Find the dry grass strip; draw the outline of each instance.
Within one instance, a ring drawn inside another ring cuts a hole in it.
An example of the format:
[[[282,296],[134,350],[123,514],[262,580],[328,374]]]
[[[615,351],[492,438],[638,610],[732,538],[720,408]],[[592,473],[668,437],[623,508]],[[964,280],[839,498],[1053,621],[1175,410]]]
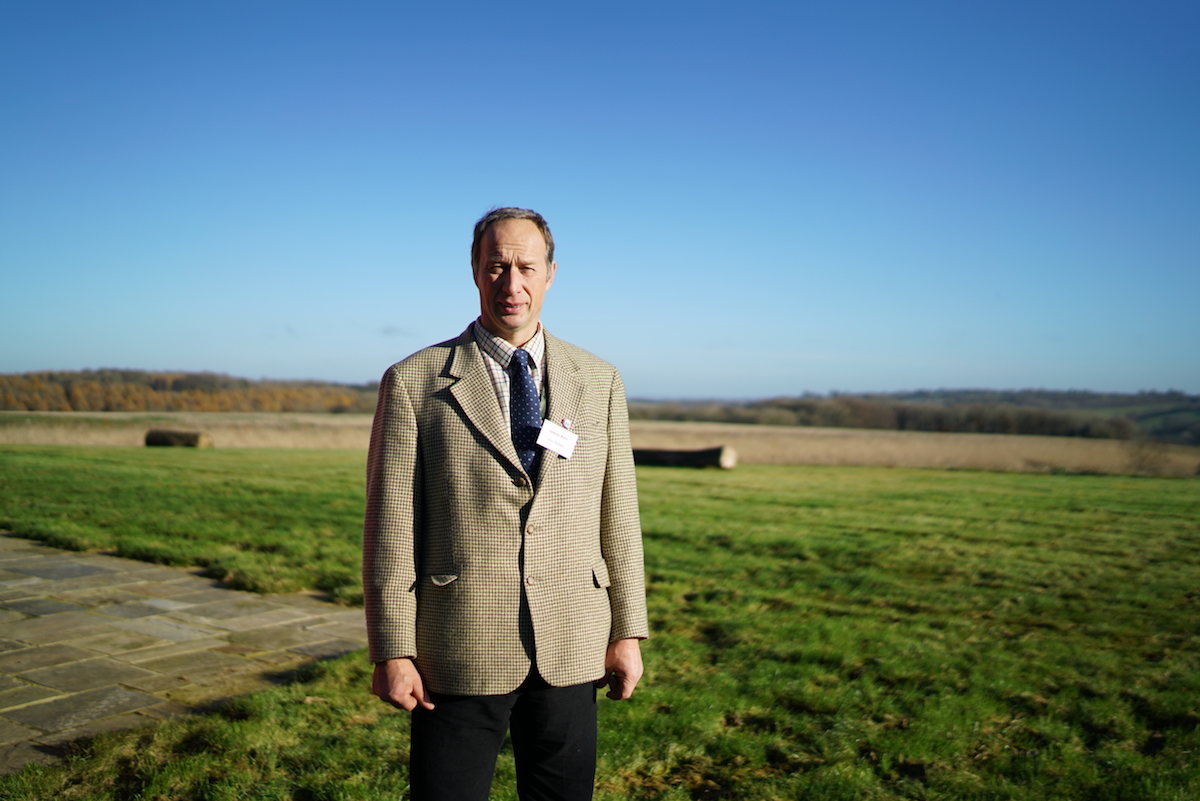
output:
[[[1037,436],[947,433],[661,421],[632,421],[633,447],[681,450],[733,446],[741,463],[887,466],[1033,472],[1070,472],[1112,474],[1194,475],[1200,472],[1200,449],[1149,442]],[[0,444],[141,446],[148,428],[164,427],[185,428],[209,433],[216,447],[367,449],[372,416],[361,414],[270,413],[57,413],[0,412]]]
[[[636,421],[631,425],[635,448],[695,449],[729,445],[737,451],[740,464],[777,464],[851,465],[1034,472],[1056,471],[1111,474],[1140,473],[1163,475],[1195,475],[1200,469],[1200,449],[1147,442],[1037,436],[943,433],[856,429],[646,421]]]

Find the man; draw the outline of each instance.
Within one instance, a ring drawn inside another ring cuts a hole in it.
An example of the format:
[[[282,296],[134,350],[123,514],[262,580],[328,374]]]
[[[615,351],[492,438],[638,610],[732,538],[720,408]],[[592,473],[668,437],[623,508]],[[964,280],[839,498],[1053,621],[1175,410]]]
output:
[[[510,729],[521,799],[591,799],[595,767],[596,730],[595,687],[608,685],[608,698],[628,699],[643,672],[638,641],[647,636],[641,536],[623,385],[615,368],[587,352],[555,338],[539,324],[542,301],[555,276],[554,241],[544,218],[530,210],[501,207],[476,222],[471,254],[481,316],[456,338],[425,349],[390,367],[381,383],[368,460],[364,553],[364,587],[375,695],[413,714],[410,770],[412,799],[486,800],[497,753]]]

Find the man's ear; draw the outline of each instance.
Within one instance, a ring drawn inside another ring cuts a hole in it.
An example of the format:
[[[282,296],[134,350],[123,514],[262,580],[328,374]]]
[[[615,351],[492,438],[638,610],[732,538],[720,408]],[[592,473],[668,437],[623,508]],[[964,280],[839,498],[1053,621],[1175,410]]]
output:
[[[548,273],[547,288],[552,285],[556,272],[556,262],[551,262],[548,269]]]

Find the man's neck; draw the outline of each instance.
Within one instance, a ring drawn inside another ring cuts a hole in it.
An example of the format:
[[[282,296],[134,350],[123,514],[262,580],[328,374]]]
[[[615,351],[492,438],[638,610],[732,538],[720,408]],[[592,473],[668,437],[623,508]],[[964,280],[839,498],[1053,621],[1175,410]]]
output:
[[[527,328],[515,332],[496,331],[489,327],[481,316],[477,321],[480,326],[490,334],[507,342],[517,348],[522,348],[537,336],[541,329],[540,320],[536,322],[531,331]]]

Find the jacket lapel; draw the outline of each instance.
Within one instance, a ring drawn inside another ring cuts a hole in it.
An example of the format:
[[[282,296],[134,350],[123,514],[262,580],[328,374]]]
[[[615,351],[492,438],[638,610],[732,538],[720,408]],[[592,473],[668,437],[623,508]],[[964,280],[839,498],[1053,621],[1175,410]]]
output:
[[[468,420],[494,447],[501,454],[519,470],[522,468],[497,399],[496,392],[470,326],[455,343],[453,359],[449,367],[450,376],[457,379],[449,388]]]
[[[569,355],[556,338],[545,332],[548,389],[549,401],[546,418],[561,426],[564,420],[573,421],[577,419],[584,400],[586,388],[581,369]],[[542,453],[541,482],[545,481],[561,460],[552,452],[546,451]]]

